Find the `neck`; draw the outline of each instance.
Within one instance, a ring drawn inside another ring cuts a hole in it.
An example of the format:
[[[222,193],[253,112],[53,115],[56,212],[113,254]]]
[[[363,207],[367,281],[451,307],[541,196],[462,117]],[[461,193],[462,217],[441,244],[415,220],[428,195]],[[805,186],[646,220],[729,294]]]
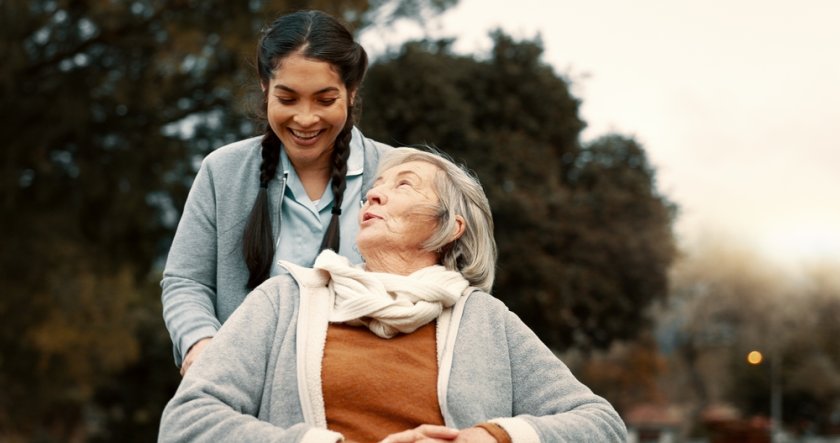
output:
[[[330,179],[331,169],[329,162],[319,165],[315,164],[308,164],[303,167],[293,164],[300,181],[310,199],[315,200],[320,199],[323,194]]]
[[[400,251],[396,252],[379,252],[371,254],[365,254],[365,267],[366,271],[388,273],[400,275],[409,275],[421,269],[438,264],[438,257],[434,252],[424,251]]]

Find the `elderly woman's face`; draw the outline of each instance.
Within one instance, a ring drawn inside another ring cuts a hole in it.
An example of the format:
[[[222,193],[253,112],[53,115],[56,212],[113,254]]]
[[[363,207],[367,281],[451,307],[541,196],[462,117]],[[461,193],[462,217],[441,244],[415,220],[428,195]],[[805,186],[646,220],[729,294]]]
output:
[[[362,254],[396,252],[402,253],[422,250],[422,245],[434,232],[437,226],[437,216],[438,199],[434,187],[434,181],[439,169],[430,163],[419,161],[410,161],[385,170],[376,180],[367,195],[367,201],[360,212],[361,224],[357,239],[357,244]]]

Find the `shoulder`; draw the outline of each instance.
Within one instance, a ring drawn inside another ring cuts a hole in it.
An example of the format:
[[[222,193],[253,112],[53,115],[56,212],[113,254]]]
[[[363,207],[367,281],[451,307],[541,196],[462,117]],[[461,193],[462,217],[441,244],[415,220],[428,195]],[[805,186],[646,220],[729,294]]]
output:
[[[231,167],[238,167],[244,162],[251,160],[261,160],[261,136],[257,136],[251,138],[238,141],[221,147],[216,149],[206,156],[203,162],[203,166],[215,169],[225,169]]]
[[[477,311],[489,313],[496,315],[506,315],[510,312],[507,306],[499,299],[487,293],[480,290],[475,290],[470,295],[465,305],[465,309],[473,311]]]
[[[259,309],[270,311],[275,315],[283,312],[287,313],[296,311],[299,298],[299,286],[293,276],[281,268],[281,270],[279,274],[268,279],[247,294],[242,304],[237,311],[243,306],[248,305],[255,309]]]
[[[213,151],[205,157],[198,172],[196,180],[206,183],[211,183],[213,187],[224,189],[225,193],[213,197],[219,199],[223,195],[228,195],[227,199],[233,202],[252,201],[258,187],[258,181],[246,179],[250,177],[258,177],[260,163],[262,159],[261,148],[261,137],[254,137],[223,146]]]
[[[504,331],[504,334],[509,335],[534,334],[519,316],[508,308],[506,304],[497,298],[480,290],[476,290],[470,296],[465,305],[463,317],[462,321],[474,324],[482,324],[491,330]]]
[[[279,303],[282,298],[288,295],[292,295],[295,299],[299,291],[299,284],[293,275],[287,270],[280,266],[279,274],[271,277],[254,289],[253,293],[262,293],[275,304]]]
[[[498,328],[503,329],[508,320],[508,317],[513,314],[502,301],[485,292],[478,290],[474,290],[469,296],[465,303],[461,323],[485,325],[480,328],[485,328],[489,326],[493,329]]]
[[[355,145],[364,150],[366,157],[372,155],[377,157],[386,151],[392,148],[392,146],[386,144],[366,137],[358,127],[354,127],[352,131],[351,145]]]

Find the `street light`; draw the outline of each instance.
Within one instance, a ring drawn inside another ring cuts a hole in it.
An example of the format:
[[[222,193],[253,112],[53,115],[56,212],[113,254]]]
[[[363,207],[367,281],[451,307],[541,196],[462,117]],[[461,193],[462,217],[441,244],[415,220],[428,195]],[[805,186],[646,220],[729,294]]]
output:
[[[771,400],[770,410],[771,414],[771,443],[778,443],[780,440],[780,435],[782,415],[782,394],[779,379],[779,375],[780,359],[775,352],[770,359],[770,378]],[[760,365],[764,360],[763,354],[757,350],[753,350],[747,354],[747,360],[750,365]]]

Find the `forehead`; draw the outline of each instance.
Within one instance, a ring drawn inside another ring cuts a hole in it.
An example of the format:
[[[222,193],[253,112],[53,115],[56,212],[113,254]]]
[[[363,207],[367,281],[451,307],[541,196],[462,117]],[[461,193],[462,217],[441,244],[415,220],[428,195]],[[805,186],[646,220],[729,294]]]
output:
[[[327,62],[311,58],[304,57],[300,52],[296,52],[278,61],[272,75],[271,82],[285,84],[292,83],[300,87],[307,85],[311,85],[343,87],[342,81],[338,72],[333,65]]]
[[[382,172],[381,177],[390,177],[404,175],[414,175],[426,181],[431,181],[437,174],[441,170],[435,165],[425,161],[414,160],[392,166]]]

